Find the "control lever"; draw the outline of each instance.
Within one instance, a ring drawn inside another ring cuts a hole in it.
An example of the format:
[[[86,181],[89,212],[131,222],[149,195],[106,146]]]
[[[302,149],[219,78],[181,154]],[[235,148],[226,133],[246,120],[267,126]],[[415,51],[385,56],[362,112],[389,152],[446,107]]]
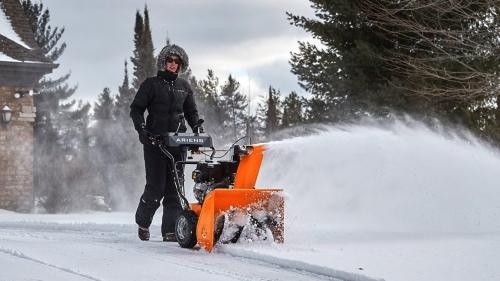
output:
[[[203,130],[202,124],[204,123],[204,119],[200,119],[197,121],[196,128],[196,132],[194,132],[196,136],[197,135],[201,133],[204,133],[204,128]]]
[[[181,126],[182,122],[184,118],[184,113],[183,115],[182,113],[178,115],[179,123],[177,129],[175,133],[175,135],[178,135],[179,130]]]

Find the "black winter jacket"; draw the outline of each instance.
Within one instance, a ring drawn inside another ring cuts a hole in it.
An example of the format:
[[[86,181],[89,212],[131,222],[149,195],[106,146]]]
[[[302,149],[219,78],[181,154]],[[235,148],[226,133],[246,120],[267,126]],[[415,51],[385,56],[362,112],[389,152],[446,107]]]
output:
[[[179,78],[173,81],[169,81],[159,75],[158,76],[147,78],[141,85],[130,107],[131,108],[130,115],[133,121],[135,129],[139,131],[141,126],[144,122],[144,113],[146,109],[148,112],[146,123],[146,129],[154,134],[163,134],[176,131],[179,123],[179,114],[184,113],[185,118],[192,129],[197,124],[199,117],[192,90],[190,85],[185,79]],[[187,129],[183,119],[179,132],[185,132]]]

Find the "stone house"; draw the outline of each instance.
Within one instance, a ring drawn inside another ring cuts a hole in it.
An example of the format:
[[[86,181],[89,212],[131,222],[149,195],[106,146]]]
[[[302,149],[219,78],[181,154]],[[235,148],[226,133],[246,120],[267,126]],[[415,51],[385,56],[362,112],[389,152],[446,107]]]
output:
[[[0,147],[0,209],[7,209],[17,211],[28,212],[33,209],[33,156],[34,134],[33,130],[36,112],[33,95],[37,94],[36,83],[44,75],[50,73],[57,66],[46,59],[37,44],[28,20],[23,10],[20,0],[0,0]]]

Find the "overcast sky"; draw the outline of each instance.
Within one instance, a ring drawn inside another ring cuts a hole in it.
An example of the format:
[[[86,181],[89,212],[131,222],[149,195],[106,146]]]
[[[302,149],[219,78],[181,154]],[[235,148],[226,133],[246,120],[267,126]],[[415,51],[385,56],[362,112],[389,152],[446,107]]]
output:
[[[53,73],[59,76],[71,70],[71,85],[78,85],[78,92],[73,96],[93,103],[104,87],[110,87],[113,94],[117,94],[117,89],[123,80],[123,66],[125,59],[129,60],[133,50],[133,30],[136,10],[142,11],[147,3],[150,19],[155,50],[155,55],[162,49],[168,36],[172,42],[183,47],[190,57],[190,64],[194,75],[198,78],[205,78],[208,68],[213,69],[218,76],[225,80],[231,72],[241,84],[241,92],[248,95],[249,90],[253,96],[266,93],[268,85],[272,85],[283,93],[288,93],[293,90],[305,94],[297,84],[297,77],[290,73],[289,59],[290,52],[298,49],[298,41],[312,40],[310,35],[300,28],[290,25],[285,12],[290,12],[301,15],[312,16],[313,12],[309,1],[303,0],[225,0],[184,0],[180,1],[152,0],[147,1],[127,0],[42,0],[43,5],[51,12],[51,25],[67,28],[63,37],[68,46],[59,62],[61,66]],[[129,61],[129,74],[133,71]]]

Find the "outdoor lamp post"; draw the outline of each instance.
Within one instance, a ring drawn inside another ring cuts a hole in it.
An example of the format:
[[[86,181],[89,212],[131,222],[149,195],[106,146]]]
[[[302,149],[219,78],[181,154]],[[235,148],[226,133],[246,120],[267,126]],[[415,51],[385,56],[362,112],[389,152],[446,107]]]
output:
[[[10,107],[6,105],[2,108],[1,113],[1,119],[2,123],[6,124],[10,123],[12,116],[12,111]]]

